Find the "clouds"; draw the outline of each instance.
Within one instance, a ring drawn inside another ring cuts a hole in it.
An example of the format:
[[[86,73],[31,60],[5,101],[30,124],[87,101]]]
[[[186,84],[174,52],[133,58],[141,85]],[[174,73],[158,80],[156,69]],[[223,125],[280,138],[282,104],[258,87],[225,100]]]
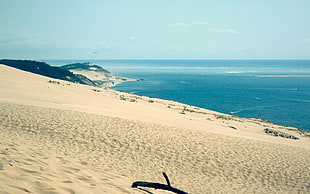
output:
[[[198,21],[197,22],[193,22],[194,25],[206,25],[211,23]]]
[[[211,32],[220,33],[241,33],[233,29],[210,29],[207,31]]]
[[[28,37],[24,35],[18,34],[14,34],[6,35],[0,34],[0,47],[7,48],[40,48],[46,44],[45,41],[37,37]]]
[[[70,39],[65,39],[61,37],[48,38],[34,35],[20,34],[13,34],[13,33],[8,36],[0,36],[0,50],[12,51],[23,50],[27,53],[31,50],[31,51],[35,52],[43,50],[47,51],[48,50],[65,50],[78,49],[82,50],[103,49],[109,49],[110,47],[105,41],[101,41],[97,40],[94,41],[90,40],[82,40],[74,38]],[[0,56],[1,58],[5,56]]]
[[[305,38],[303,41],[303,42],[310,43],[310,36],[309,38]]]

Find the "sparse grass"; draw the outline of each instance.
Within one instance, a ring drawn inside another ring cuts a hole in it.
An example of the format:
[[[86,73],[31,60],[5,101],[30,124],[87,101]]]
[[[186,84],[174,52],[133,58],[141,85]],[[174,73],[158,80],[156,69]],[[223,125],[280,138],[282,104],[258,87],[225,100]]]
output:
[[[61,83],[58,81],[49,80],[48,83],[59,84]]]
[[[266,128],[264,129],[265,133],[275,136],[277,136],[290,139],[298,140],[299,138],[295,136],[291,135],[290,134],[279,131],[272,129]]]

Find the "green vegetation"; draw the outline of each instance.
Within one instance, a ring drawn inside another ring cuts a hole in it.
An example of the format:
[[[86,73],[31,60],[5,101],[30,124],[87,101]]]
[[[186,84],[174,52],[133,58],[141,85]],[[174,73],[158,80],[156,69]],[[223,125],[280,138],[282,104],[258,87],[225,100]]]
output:
[[[74,74],[68,70],[58,67],[48,65],[47,63],[28,60],[18,60],[2,59],[1,61],[0,59],[0,64],[2,64],[22,70],[49,77],[52,78],[64,80],[77,83],[96,86],[98,84],[96,84],[91,80],[82,75]]]

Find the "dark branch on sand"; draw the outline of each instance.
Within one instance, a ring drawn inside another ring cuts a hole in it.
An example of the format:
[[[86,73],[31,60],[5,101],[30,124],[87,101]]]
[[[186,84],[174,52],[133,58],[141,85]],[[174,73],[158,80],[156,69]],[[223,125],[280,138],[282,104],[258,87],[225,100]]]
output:
[[[138,188],[138,186],[143,187],[147,187],[157,189],[167,190],[178,194],[187,194],[187,192],[185,192],[176,188],[172,187],[171,187],[169,179],[167,175],[163,171],[163,176],[165,177],[167,184],[168,185],[157,183],[149,182],[145,182],[139,181],[135,182],[132,184],[132,188]]]

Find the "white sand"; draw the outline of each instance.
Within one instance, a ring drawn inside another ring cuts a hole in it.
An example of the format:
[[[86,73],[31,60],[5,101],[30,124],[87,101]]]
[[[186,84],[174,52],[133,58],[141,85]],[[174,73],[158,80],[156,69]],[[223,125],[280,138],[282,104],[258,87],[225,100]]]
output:
[[[103,83],[99,86],[103,88],[107,87],[111,87],[119,84],[124,82],[133,81],[137,81],[137,79],[132,79],[123,77],[119,77],[111,73],[104,72],[100,71],[95,71],[98,69],[94,67],[89,67],[91,68],[87,70],[81,69],[74,69],[70,70],[72,73],[77,74],[83,75],[92,80],[98,82],[99,82]]]
[[[111,90],[100,89],[48,78],[0,65],[0,119],[0,193],[16,193],[23,192],[46,193],[50,192],[67,193],[147,193],[141,190],[131,188],[131,183],[137,180],[166,183],[160,172],[167,172],[173,186],[191,193],[310,193],[310,138],[293,128],[276,125],[256,119],[248,119],[231,116],[175,102],[132,95]],[[265,127],[300,138],[296,140],[268,135],[264,131]],[[170,193],[159,190],[146,189],[155,193]]]

